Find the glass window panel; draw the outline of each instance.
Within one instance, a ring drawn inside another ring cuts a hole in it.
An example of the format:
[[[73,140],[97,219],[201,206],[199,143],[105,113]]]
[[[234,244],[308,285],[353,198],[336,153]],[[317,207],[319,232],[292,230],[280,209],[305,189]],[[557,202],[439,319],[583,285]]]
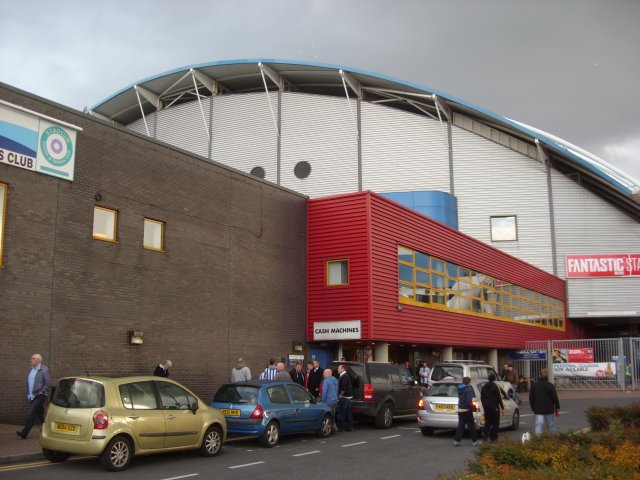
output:
[[[414,268],[411,266],[403,264],[399,264],[398,266],[399,274],[399,279],[402,281],[413,283],[414,282],[413,275]]]
[[[432,274],[432,287],[440,289],[444,289],[445,287],[444,277],[441,275],[436,274]]]
[[[491,241],[517,241],[517,221],[516,216],[496,216],[490,218],[491,228]]]
[[[450,291],[459,291],[459,281],[455,278],[448,278],[447,281],[447,290]]]
[[[413,251],[407,248],[400,246],[398,246],[398,259],[409,263],[413,263]]]
[[[163,240],[164,234],[164,223],[162,222],[149,219],[144,219],[144,237],[143,244],[144,248],[160,251],[164,251],[164,244]]]
[[[431,267],[433,271],[442,272],[444,272],[444,262],[435,258],[432,258],[431,263]]]
[[[0,267],[2,266],[3,258],[4,232],[5,228],[6,208],[6,204],[7,194],[8,188],[6,184],[0,182]]]
[[[460,267],[459,271],[459,275],[460,277],[464,277],[467,279],[469,279],[470,275],[470,270],[463,267]]]
[[[327,261],[327,285],[344,285],[348,284],[348,260],[340,260],[338,261]]]
[[[430,268],[430,256],[416,251],[415,256],[415,264],[416,266],[421,268],[428,269]]]
[[[116,231],[117,211],[95,206],[94,209],[93,236],[94,239],[115,242],[116,238]]]
[[[421,283],[423,284],[430,285],[430,275],[429,273],[418,270],[416,270],[416,283]]]
[[[450,277],[457,278],[459,275],[459,269],[458,265],[448,262],[446,263],[447,275]]]
[[[430,303],[430,290],[427,288],[421,287],[417,287],[415,288],[416,294],[416,300],[423,303]]]
[[[432,302],[436,304],[445,305],[446,301],[445,300],[445,295],[443,292],[439,291],[434,291],[432,294]]]
[[[400,284],[399,287],[399,294],[401,297],[410,298],[414,298],[414,288],[411,286]]]

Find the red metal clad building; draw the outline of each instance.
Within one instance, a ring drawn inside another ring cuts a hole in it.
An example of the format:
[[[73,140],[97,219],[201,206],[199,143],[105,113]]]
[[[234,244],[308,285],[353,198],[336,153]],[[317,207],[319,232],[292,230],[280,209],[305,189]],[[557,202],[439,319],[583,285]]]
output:
[[[390,359],[399,360],[402,348],[430,350],[447,347],[463,351],[467,349],[523,349],[526,340],[541,340],[575,338],[583,334],[565,316],[565,282],[557,277],[375,193],[367,191],[308,200],[308,309],[307,340],[317,347],[332,349],[340,342],[340,355],[347,351],[349,359],[371,359],[376,343],[384,342],[388,346]]]

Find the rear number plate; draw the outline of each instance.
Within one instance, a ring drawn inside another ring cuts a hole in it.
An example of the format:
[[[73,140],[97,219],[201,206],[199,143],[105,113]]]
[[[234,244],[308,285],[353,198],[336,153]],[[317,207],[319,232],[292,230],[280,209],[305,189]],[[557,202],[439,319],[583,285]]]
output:
[[[55,430],[58,432],[77,434],[79,433],[79,425],[63,423],[56,423],[55,426]]]
[[[436,404],[435,406],[435,410],[438,411],[447,411],[452,412],[457,410],[457,406],[456,405],[448,404]]]
[[[240,410],[238,409],[222,409],[220,410],[223,415],[234,416],[240,416]]]

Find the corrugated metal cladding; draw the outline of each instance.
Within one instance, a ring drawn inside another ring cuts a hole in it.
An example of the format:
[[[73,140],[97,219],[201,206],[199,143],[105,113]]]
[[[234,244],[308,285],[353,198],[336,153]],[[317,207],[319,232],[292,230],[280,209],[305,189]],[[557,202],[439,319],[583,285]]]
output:
[[[565,276],[565,256],[569,254],[589,254],[640,253],[640,224],[584,188],[554,170],[552,176],[557,254],[559,275]],[[586,317],[588,312],[640,312],[640,276],[626,278],[604,278],[568,279],[569,315],[573,317]]]
[[[196,101],[178,105],[172,108],[156,111],[156,117],[157,125],[155,138],[205,157],[208,157],[209,149],[209,140],[208,136],[210,115],[210,107],[211,97],[206,97],[201,99],[202,110],[204,113],[204,121],[200,108],[200,104]]]
[[[212,152],[211,159],[248,173],[255,167],[262,167],[266,173],[265,179],[272,182],[277,183],[277,130],[271,113],[269,99],[276,119],[278,114],[278,92],[270,92],[268,98],[265,92],[257,93],[239,94],[218,96],[214,98],[212,114]]]
[[[283,92],[282,97],[281,172],[281,184],[288,188],[302,192],[311,197],[315,197],[350,192],[358,190],[358,140],[356,127],[357,115],[357,101],[350,101],[353,112],[353,118],[346,99],[314,95]],[[300,161],[307,161],[311,166],[311,173],[307,178],[299,179],[294,175],[294,167]]]
[[[328,321],[361,320],[363,334],[368,336],[370,331],[370,307],[369,271],[370,265],[368,247],[369,239],[368,230],[367,199],[365,195],[348,195],[321,199],[312,199],[308,201],[307,269],[307,341],[313,341],[313,322]],[[347,259],[349,263],[349,284],[345,286],[333,286],[329,287],[325,285],[325,262],[330,259]]]
[[[477,135],[454,126],[452,130],[452,135],[455,193],[458,200],[459,229],[463,232],[549,272],[553,272],[551,233],[546,169],[542,163]],[[517,215],[518,241],[491,242],[490,216]]]
[[[371,318],[370,329],[362,328],[367,340],[410,342],[433,344],[509,348],[521,348],[526,340],[573,338],[576,331],[569,320],[564,332],[425,308],[403,305],[403,310],[398,312],[397,245],[402,244],[553,297],[565,301],[565,285],[563,280],[494,248],[436,222],[381,196],[368,192],[309,201],[308,282],[309,308],[308,339],[313,340],[311,328],[314,321],[342,320]],[[324,287],[324,259],[350,257],[350,270],[358,274],[350,276],[350,285],[343,287]],[[371,234],[368,242],[365,234],[369,227]]]
[[[157,112],[153,112],[153,113],[146,116],[146,127],[145,124],[145,118],[141,118],[130,124],[127,127],[143,135],[147,135],[147,129],[148,127],[150,137],[155,139],[155,129]]]
[[[384,191],[437,190],[450,193],[449,172],[449,163],[446,124],[442,127],[439,122],[424,116],[413,114],[376,104],[362,103],[362,146],[363,168],[363,190]]]

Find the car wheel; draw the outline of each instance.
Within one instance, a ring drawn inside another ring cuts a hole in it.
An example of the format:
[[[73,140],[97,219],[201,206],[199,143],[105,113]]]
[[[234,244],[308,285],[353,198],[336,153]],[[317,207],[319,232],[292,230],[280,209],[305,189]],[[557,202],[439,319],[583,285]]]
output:
[[[322,422],[319,429],[318,428],[317,435],[321,438],[326,438],[330,436],[333,430],[333,420],[332,415],[328,414],[323,417]]]
[[[424,436],[433,436],[434,434],[434,429],[431,427],[421,427],[421,431]]]
[[[269,422],[263,434],[260,438],[260,443],[264,446],[269,448],[273,447],[278,443],[279,439],[279,425],[275,422]]]
[[[43,448],[42,450],[44,458],[49,461],[58,463],[59,462],[64,462],[69,458],[70,454],[62,452],[47,449]]]
[[[131,462],[133,455],[133,451],[130,440],[124,436],[117,436],[110,441],[105,449],[100,456],[100,462],[103,467],[111,471],[120,471],[125,469]]]
[[[220,452],[222,445],[222,440],[223,436],[221,428],[217,425],[213,425],[208,428],[205,434],[201,445],[200,450],[201,455],[209,457],[214,456]]]
[[[517,431],[519,428],[520,415],[518,410],[515,410],[512,419],[511,430]]]
[[[390,428],[393,422],[393,407],[390,402],[386,402],[376,416],[375,420],[375,424],[377,428]]]

